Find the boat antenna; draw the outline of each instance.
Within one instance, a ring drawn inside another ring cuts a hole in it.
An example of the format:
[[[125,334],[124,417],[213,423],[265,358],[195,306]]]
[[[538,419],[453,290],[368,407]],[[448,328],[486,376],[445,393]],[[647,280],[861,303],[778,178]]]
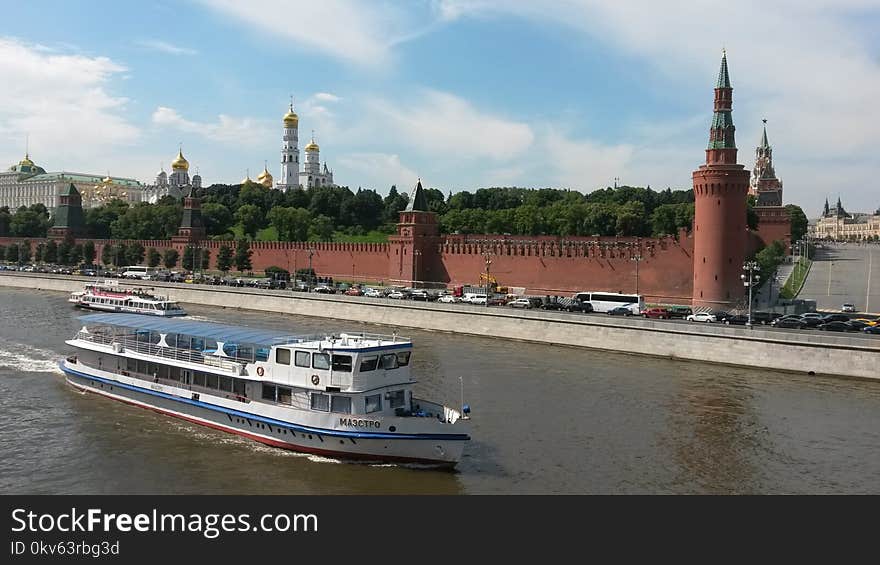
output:
[[[463,382],[463,377],[459,375],[460,385],[460,395],[461,419],[465,420],[469,419],[470,407],[464,403]]]

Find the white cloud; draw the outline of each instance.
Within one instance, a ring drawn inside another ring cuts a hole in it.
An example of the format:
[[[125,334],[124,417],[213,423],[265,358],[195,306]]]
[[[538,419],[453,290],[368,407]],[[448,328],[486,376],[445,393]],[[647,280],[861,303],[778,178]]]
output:
[[[614,177],[619,176],[626,170],[633,153],[633,148],[628,145],[605,146],[595,141],[587,139],[572,139],[559,130],[549,129],[542,137],[541,144],[544,149],[541,153],[547,156],[547,162],[552,167],[548,171],[553,177],[554,184],[562,188],[570,188],[582,191],[589,191],[611,184]]]
[[[390,58],[390,47],[400,41],[401,37],[409,35],[412,27],[412,21],[405,7],[384,2],[379,3],[350,0],[291,1],[287,0],[251,0],[244,2],[237,0],[200,0],[204,5],[228,16],[248,27],[253,28],[310,49],[325,53],[342,60],[365,66],[378,67],[388,62]]]
[[[367,188],[373,188],[385,195],[392,185],[396,185],[399,192],[408,192],[415,184],[420,176],[410,168],[402,163],[399,155],[382,153],[352,153],[341,156],[338,161],[340,166],[349,177],[359,179],[357,185]],[[427,180],[423,178],[423,186],[429,186]],[[339,183],[338,175],[334,170],[334,177]],[[350,185],[351,190],[356,190],[357,186]]]
[[[421,151],[435,154],[449,166],[453,166],[458,160],[485,157],[501,160],[520,155],[533,144],[534,135],[529,125],[484,112],[473,107],[468,101],[448,93],[430,90],[425,90],[418,102],[405,105],[394,104],[381,100],[374,100],[370,105],[383,132],[391,130],[399,140]]]
[[[220,114],[217,121],[212,123],[192,121],[184,118],[176,109],[160,106],[152,113],[152,122],[162,128],[173,128],[179,131],[200,136],[209,141],[257,146],[264,144],[272,137],[273,132],[268,123],[248,117],[241,118]]]
[[[314,94],[312,98],[316,101],[325,102],[338,102],[341,98],[331,93],[321,92],[317,92],[319,93]]]
[[[147,49],[173,55],[195,55],[199,52],[194,49],[175,45],[171,43],[160,40],[151,39],[147,40],[140,40],[136,42],[136,44]]]
[[[0,92],[0,134],[15,144],[6,148],[2,156],[6,162],[17,162],[22,156],[25,136],[29,134],[31,153],[37,163],[49,169],[93,167],[93,170],[105,170],[111,153],[119,147],[129,146],[139,139],[140,131],[125,113],[126,98],[110,94],[111,82],[127,69],[106,57],[93,57],[75,54],[66,54],[40,46],[35,47],[13,38],[0,38],[0,75],[8,78]]]

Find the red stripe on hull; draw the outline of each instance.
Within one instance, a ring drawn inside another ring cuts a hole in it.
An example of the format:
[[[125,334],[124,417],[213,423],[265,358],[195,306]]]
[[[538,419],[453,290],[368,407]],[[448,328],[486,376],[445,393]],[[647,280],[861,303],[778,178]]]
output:
[[[335,451],[297,445],[256,435],[234,428],[229,428],[209,422],[205,422],[176,413],[166,411],[160,408],[152,406],[145,406],[141,403],[113,396],[89,389],[67,380],[70,385],[85,392],[95,393],[110,399],[134,406],[151,410],[158,413],[187,421],[191,423],[244,437],[263,444],[292,451],[325,456],[337,459],[351,459],[363,461],[414,463],[453,468],[457,463],[425,459],[390,456],[381,457],[367,454]]]

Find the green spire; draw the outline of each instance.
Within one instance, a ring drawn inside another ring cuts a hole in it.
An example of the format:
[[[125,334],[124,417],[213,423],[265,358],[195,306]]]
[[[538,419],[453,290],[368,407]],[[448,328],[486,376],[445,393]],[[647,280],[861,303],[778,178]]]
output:
[[[69,186],[65,187],[59,195],[62,196],[66,196],[79,195],[78,191],[73,183],[70,183]]]
[[[410,196],[406,209],[406,211],[428,211],[428,202],[421,184],[420,179],[419,179]]]
[[[722,56],[721,65],[716,86],[716,88],[731,88],[726,57],[726,50],[722,49]]]
[[[760,147],[766,149],[770,148],[769,147],[768,139],[767,137],[766,126],[767,120],[763,118],[763,132]]]

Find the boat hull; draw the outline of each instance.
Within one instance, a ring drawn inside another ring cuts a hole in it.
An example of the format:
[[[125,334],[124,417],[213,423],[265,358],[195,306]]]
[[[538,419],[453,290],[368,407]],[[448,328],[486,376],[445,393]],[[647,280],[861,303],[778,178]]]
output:
[[[460,459],[467,436],[462,434],[448,434],[448,439],[436,434],[414,439],[389,437],[384,434],[351,433],[328,429],[315,429],[296,422],[271,419],[249,411],[244,407],[240,410],[231,410],[194,396],[186,398],[170,394],[174,388],[156,384],[147,388],[126,383],[108,377],[105,371],[97,371],[81,364],[72,365],[65,361],[60,364],[68,383],[79,390],[93,393],[129,404],[142,407],[196,424],[244,437],[273,447],[347,460],[428,464],[433,467],[453,468]]]
[[[150,310],[121,306],[117,306],[102,304],[96,304],[70,301],[78,308],[88,310],[92,310],[104,312],[125,313],[131,313],[164,317],[183,316],[188,315],[184,310],[174,311],[164,311]]]

